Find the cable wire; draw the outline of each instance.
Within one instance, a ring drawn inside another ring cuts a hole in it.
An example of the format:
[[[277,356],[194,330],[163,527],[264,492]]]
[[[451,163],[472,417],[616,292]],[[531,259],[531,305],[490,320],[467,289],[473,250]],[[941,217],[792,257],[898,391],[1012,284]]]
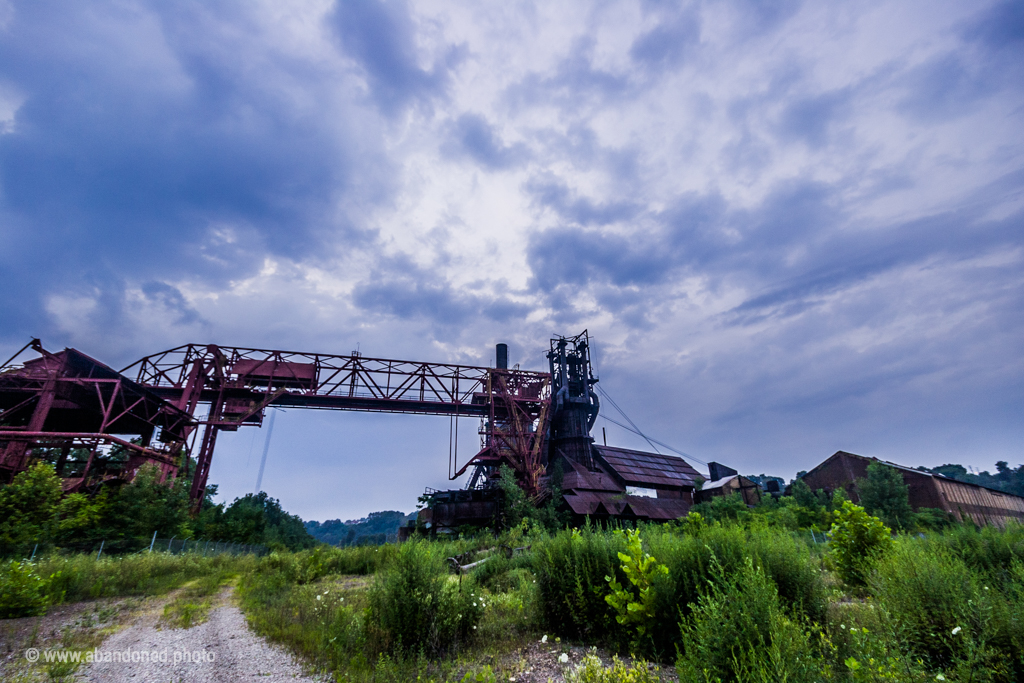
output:
[[[599,384],[596,385],[605,399],[628,421],[630,426],[621,423],[602,414],[599,417],[642,437],[653,447],[657,444],[683,457],[703,465],[707,466],[708,463],[658,440],[650,437],[643,433],[615,402]]]
[[[599,384],[595,384],[601,394],[632,427],[631,431],[643,437],[654,450],[660,454],[660,452],[654,444],[639,428],[608,394]]]

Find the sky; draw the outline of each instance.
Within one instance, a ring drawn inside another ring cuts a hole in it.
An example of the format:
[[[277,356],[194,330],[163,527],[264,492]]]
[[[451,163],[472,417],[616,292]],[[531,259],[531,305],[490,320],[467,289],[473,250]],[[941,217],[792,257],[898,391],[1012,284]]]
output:
[[[549,337],[590,330],[600,385],[645,433],[703,462],[719,461],[746,473],[792,477],[840,449],[915,466],[957,462],[983,469],[1024,462],[1024,8],[1021,2],[723,0],[716,2],[471,2],[348,0],[209,0],[198,2],[0,0],[0,356],[7,357],[35,335],[51,350],[72,346],[119,369],[143,356],[189,342],[476,364],[492,363],[495,342],[509,343],[511,362],[543,371]],[[447,488],[447,418],[288,410],[276,419],[262,488],[304,519],[357,518],[381,509],[412,510],[423,487]],[[210,474],[224,502],[253,490],[267,429],[222,435]],[[649,449],[645,441],[600,418],[609,444]],[[460,423],[459,458],[476,451],[476,423]]]

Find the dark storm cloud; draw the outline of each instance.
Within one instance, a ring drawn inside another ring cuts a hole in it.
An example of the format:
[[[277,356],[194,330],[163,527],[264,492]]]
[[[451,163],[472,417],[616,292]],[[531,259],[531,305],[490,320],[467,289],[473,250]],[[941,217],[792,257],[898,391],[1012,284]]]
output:
[[[332,20],[332,24],[345,51],[364,69],[369,83],[371,96],[386,115],[393,115],[413,101],[428,102],[433,98],[443,94],[448,83],[448,70],[461,59],[461,51],[455,47],[450,48],[429,70],[419,65],[415,51],[415,29],[406,3],[400,0],[338,0]]]
[[[381,259],[380,268],[354,290],[352,299],[354,304],[368,312],[396,317],[405,320],[424,320],[442,330],[468,324],[481,317],[496,322],[503,323],[526,316],[532,308],[488,288],[472,286],[457,288],[443,278],[441,269],[421,267],[404,257]]]
[[[591,229],[561,226],[536,233],[530,241],[529,255],[533,268],[532,288],[541,297],[552,291],[550,305],[574,308],[573,298],[565,296],[565,288],[588,288],[610,312],[619,314],[640,289],[650,302],[661,299],[663,286],[687,276],[702,276],[712,288],[727,283],[743,286],[757,293],[733,309],[722,321],[731,325],[750,325],[768,318],[793,317],[821,303],[823,298],[849,289],[885,273],[937,259],[951,264],[1024,246],[1024,215],[1020,211],[998,221],[985,218],[989,206],[1024,186],[1024,172],[1011,173],[980,189],[964,207],[880,228],[850,225],[841,188],[814,182],[784,182],[756,208],[730,211],[719,196],[688,195],[664,212],[647,215],[627,237]],[[630,289],[627,300],[614,295]]]
[[[177,315],[176,323],[183,324],[189,324],[202,321],[202,317],[187,301],[178,288],[162,282],[151,281],[143,284],[141,290],[147,298],[162,305],[167,309]]]
[[[519,165],[528,159],[528,150],[524,144],[505,145],[496,133],[493,127],[482,115],[466,113],[459,117],[449,128],[449,138],[442,146],[442,151],[451,158],[468,157],[484,167],[493,170],[503,170]]]
[[[235,29],[245,10],[231,3],[173,9],[161,3],[131,5],[30,2],[19,5],[0,47],[0,78],[25,96],[10,131],[0,137],[0,214],[22,235],[4,261],[16,288],[5,288],[3,308],[16,308],[39,328],[41,301],[48,292],[85,286],[92,280],[109,282],[187,276],[219,283],[252,271],[269,252],[296,259],[315,255],[329,238],[345,235],[355,243],[367,238],[335,219],[324,220],[350,184],[356,165],[367,179],[376,175],[370,162],[354,160],[341,122],[311,116],[275,86],[278,78],[303,83],[313,92],[321,76],[314,67],[295,63],[269,64],[263,47]]]

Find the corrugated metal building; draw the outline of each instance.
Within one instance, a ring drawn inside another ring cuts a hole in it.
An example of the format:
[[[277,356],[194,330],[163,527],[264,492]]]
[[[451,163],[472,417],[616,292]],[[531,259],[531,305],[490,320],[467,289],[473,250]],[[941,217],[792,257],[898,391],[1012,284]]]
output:
[[[944,510],[962,521],[966,518],[978,525],[990,524],[1002,527],[1010,520],[1024,523],[1024,497],[918,470],[880,460],[900,472],[908,489],[910,503],[914,510],[922,508],[936,508]],[[842,451],[837,452],[801,477],[812,490],[822,489],[829,493],[839,488],[844,489],[852,501],[860,502],[855,480],[867,477],[867,468],[870,463],[879,460]]]
[[[753,506],[759,504],[761,497],[761,489],[759,485],[746,477],[734,474],[711,482],[705,483],[696,494],[697,502],[707,502],[716,497],[728,496],[734,493],[739,493],[748,506]]]
[[[565,502],[576,517],[588,516],[596,519],[617,518],[663,521],[685,516],[693,503],[693,495],[696,483],[705,479],[682,458],[621,448],[593,445],[594,470],[567,458],[561,460],[565,469],[562,486]]]

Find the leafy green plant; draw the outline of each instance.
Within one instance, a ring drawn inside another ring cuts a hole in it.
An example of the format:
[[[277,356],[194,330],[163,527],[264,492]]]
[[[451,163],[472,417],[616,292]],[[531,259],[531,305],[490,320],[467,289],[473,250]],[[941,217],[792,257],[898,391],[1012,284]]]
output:
[[[497,678],[493,670],[489,665],[485,665],[485,666],[475,671],[467,672],[460,681],[460,683],[496,683]]]
[[[660,575],[668,576],[668,567],[658,563],[654,557],[643,551],[639,528],[629,530],[617,530],[613,532],[625,541],[627,552],[619,552],[618,557],[622,562],[621,569],[632,586],[632,590],[624,588],[617,579],[610,575],[604,577],[612,592],[604,599],[616,610],[616,622],[635,630],[637,638],[643,638],[653,622],[655,617],[654,595],[652,591],[652,582],[655,576]]]
[[[621,548],[621,540],[588,526],[581,529],[562,531],[550,538],[534,544],[533,554],[533,568],[540,591],[541,616],[547,628],[564,636],[594,640],[606,638],[612,633],[615,622],[613,610],[604,598],[607,593],[607,585],[603,578],[619,570],[615,555]]]
[[[814,639],[823,637],[789,617],[781,607],[777,590],[762,568],[748,558],[739,571],[728,573],[713,559],[715,580],[709,584],[680,626],[681,638],[676,666],[680,681],[702,681],[712,683],[788,681],[792,683],[818,681],[829,676],[828,665],[815,649]]]
[[[450,653],[469,639],[483,611],[483,599],[477,596],[471,579],[462,582],[449,580],[443,561],[426,541],[410,541],[401,545],[392,561],[377,575],[368,595],[367,630],[376,650],[380,652],[398,651],[412,652],[423,650],[432,655]]]
[[[897,625],[906,649],[923,660],[933,669],[971,671],[976,682],[983,671],[992,674],[1001,670],[1008,672],[1012,661],[1020,661],[1019,639],[1015,642],[1021,627],[1012,616],[1012,607],[1001,593],[985,586],[963,561],[941,547],[934,547],[910,539],[902,542],[879,563],[869,582],[872,595]],[[1013,680],[1010,674],[992,680]]]
[[[0,618],[10,618],[42,615],[50,603],[48,595],[48,581],[40,576],[31,563],[12,560],[0,570]]]
[[[867,466],[867,477],[856,481],[861,503],[867,512],[880,518],[893,529],[904,530],[914,527],[914,516],[909,500],[908,486],[904,484],[902,475],[894,468],[874,460]]]
[[[659,668],[649,666],[645,661],[638,661],[631,665],[624,664],[618,657],[614,657],[610,667],[605,667],[602,662],[594,653],[585,656],[581,663],[565,674],[565,683],[660,683]]]
[[[843,581],[852,586],[863,586],[872,567],[883,554],[894,546],[891,531],[881,520],[868,514],[864,508],[845,500],[840,508],[834,512],[834,521],[829,536],[832,555],[837,569]]]
[[[709,525],[707,520],[698,512],[690,511],[686,516],[676,521],[677,528],[683,535],[699,536],[708,529]]]

